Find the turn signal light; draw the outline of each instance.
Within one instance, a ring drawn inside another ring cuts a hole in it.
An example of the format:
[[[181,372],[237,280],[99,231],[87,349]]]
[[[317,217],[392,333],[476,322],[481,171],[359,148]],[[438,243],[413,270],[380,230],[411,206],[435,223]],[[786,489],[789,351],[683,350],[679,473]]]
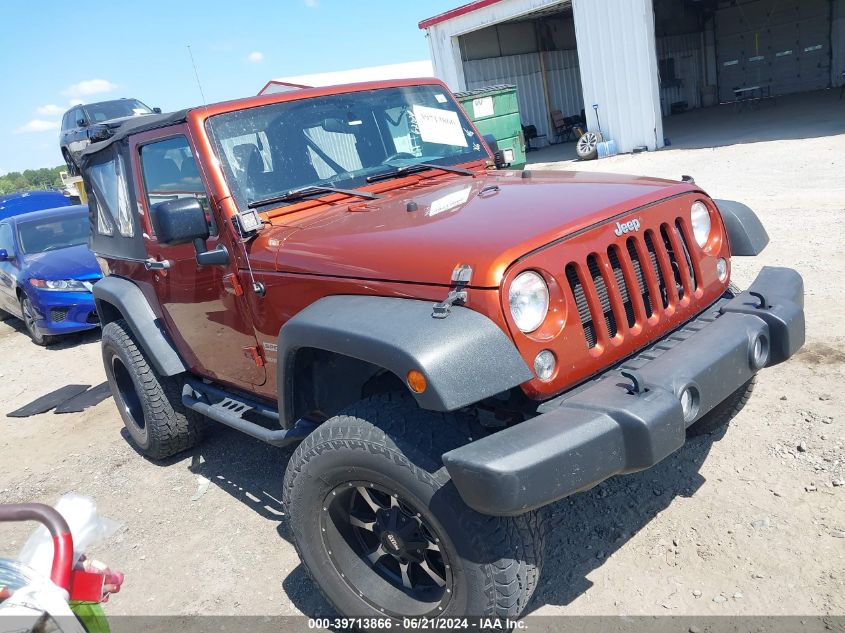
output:
[[[419,370],[410,370],[407,374],[407,382],[411,390],[415,393],[421,393],[425,391],[427,387],[427,382],[425,377]]]

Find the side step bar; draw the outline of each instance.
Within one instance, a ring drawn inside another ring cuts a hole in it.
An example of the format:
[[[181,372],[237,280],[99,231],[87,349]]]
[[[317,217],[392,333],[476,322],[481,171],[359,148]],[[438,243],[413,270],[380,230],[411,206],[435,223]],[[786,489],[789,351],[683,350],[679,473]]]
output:
[[[188,408],[214,420],[274,446],[283,446],[303,440],[317,425],[305,420],[299,420],[293,428],[273,430],[247,420],[243,417],[251,411],[277,423],[279,419],[278,411],[256,400],[224,391],[211,385],[189,378],[183,389],[182,402]]]

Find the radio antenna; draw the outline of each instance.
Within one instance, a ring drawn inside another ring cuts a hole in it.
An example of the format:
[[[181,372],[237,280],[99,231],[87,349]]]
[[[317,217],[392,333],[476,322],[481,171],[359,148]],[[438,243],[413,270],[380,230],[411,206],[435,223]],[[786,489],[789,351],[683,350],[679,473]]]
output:
[[[192,53],[191,45],[187,45],[187,47],[193,68],[195,76],[201,96],[203,104],[203,106],[207,111],[207,102],[201,83],[194,57]]]

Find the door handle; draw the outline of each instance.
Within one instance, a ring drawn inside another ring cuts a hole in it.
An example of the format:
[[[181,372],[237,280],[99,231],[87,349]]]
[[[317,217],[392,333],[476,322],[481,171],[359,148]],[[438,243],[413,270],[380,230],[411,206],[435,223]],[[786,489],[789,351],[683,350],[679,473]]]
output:
[[[166,270],[171,268],[171,260],[163,260],[159,261],[151,258],[144,261],[144,265],[145,269],[150,270]]]

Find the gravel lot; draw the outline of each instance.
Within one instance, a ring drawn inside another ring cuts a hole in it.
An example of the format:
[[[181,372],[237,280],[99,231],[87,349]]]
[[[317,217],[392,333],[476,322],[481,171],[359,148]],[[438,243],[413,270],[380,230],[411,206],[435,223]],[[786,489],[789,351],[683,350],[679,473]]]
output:
[[[700,437],[650,471],[612,480],[554,506],[544,577],[530,611],[542,614],[667,614],[680,615],[845,614],[845,397],[840,389],[845,373],[843,238],[845,234],[845,135],[840,122],[812,134],[814,122],[808,119],[806,135],[790,127],[789,138],[697,149],[676,146],[654,153],[551,167],[597,170],[677,178],[688,173],[713,196],[743,200],[758,212],[771,235],[771,244],[759,259],[734,261],[734,279],[743,286],[763,264],[797,267],[805,279],[808,341],[796,359],[762,374],[755,397],[721,437]],[[279,491],[290,450],[272,448],[222,427],[193,453],[162,464],[145,461],[128,443],[111,399],[81,414],[45,414],[25,419],[0,418],[0,498],[4,502],[53,501],[70,490],[94,497],[105,515],[122,522],[121,530],[92,554],[128,574],[124,590],[105,607],[108,614],[326,614],[329,610],[304,573],[286,533]],[[97,334],[76,337],[43,350],[30,343],[16,319],[0,322],[0,400],[4,414],[66,383],[100,384],[104,379]],[[1,526],[0,555],[15,554],[30,531],[22,526]]]

